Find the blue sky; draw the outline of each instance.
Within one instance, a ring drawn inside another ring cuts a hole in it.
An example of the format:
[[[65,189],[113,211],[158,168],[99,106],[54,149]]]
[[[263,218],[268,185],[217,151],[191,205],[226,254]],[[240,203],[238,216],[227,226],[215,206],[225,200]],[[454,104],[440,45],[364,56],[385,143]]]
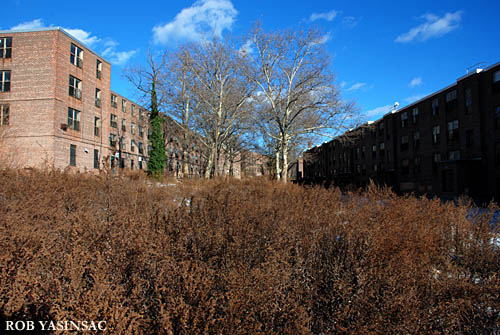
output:
[[[255,21],[262,20],[265,30],[314,25],[320,27],[325,32],[325,45],[333,57],[332,67],[345,99],[355,101],[367,120],[374,120],[386,113],[396,100],[403,106],[447,86],[466,73],[467,68],[479,62],[491,65],[500,61],[500,1],[376,1],[297,1],[189,0],[132,2],[124,1],[51,1],[3,0],[0,30],[16,28],[31,28],[62,26],[114,64],[112,70],[112,89],[129,97],[134,98],[134,90],[122,75],[123,69],[130,65],[142,63],[149,47],[153,49],[173,48],[180,43],[199,40],[205,32],[228,33],[238,36],[246,33]]]

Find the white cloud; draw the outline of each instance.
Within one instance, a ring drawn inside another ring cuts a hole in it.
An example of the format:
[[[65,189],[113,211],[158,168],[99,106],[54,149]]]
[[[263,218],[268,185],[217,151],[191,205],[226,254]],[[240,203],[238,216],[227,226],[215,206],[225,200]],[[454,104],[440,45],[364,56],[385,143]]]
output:
[[[10,30],[28,30],[39,29],[45,27],[42,20],[40,19],[34,19],[34,20],[26,22],[24,22],[10,28]]]
[[[347,82],[346,81],[342,81],[340,84],[340,87],[343,88],[347,85]]]
[[[359,20],[352,16],[344,16],[342,20],[342,25],[343,23],[344,27],[351,29],[355,27],[358,24]]]
[[[231,30],[233,24],[238,13],[230,0],[198,0],[191,7],[185,8],[175,16],[174,20],[163,25],[158,25],[153,28],[153,34],[154,42],[158,44],[166,44],[180,40],[193,41],[200,41],[209,36],[221,37],[223,30]]]
[[[117,65],[123,65],[128,62],[128,61],[131,57],[137,53],[137,50],[123,51],[116,51],[115,47],[109,47],[103,51],[102,54],[104,57],[108,58],[111,63]]]
[[[329,21],[331,21],[337,16],[338,12],[334,10],[330,10],[332,11],[321,13],[312,13],[310,17],[310,21],[314,21],[319,19],[323,19]]]
[[[317,44],[323,44],[330,40],[331,36],[331,32],[329,32],[324,35],[318,38],[314,43]]]
[[[365,84],[367,83],[361,82],[357,82],[359,83],[356,83],[352,85],[348,88],[347,87],[347,91],[355,91],[367,85]]]
[[[251,54],[255,51],[254,50],[252,46],[253,45],[253,41],[249,39],[249,40],[246,41],[244,45],[240,47],[239,52],[242,54]]]
[[[137,53],[137,50],[123,51],[117,51],[116,49],[119,43],[109,38],[102,39],[96,36],[93,36],[91,32],[88,32],[82,29],[62,28],[69,34],[89,47],[95,48],[99,52],[113,64],[118,65],[124,65],[131,57]],[[48,26],[44,24],[42,19],[34,19],[36,20],[21,23],[11,28],[11,30],[31,30],[49,27],[53,27],[52,25]]]
[[[462,15],[462,11],[457,11],[454,13],[446,13],[443,17],[439,17],[433,14],[428,14],[421,16],[426,22],[418,26],[411,29],[406,33],[399,35],[395,40],[395,42],[402,43],[406,43],[412,41],[412,40],[425,41],[430,38],[436,38],[444,35],[458,28]]]
[[[412,87],[416,87],[422,85],[422,78],[420,77],[416,77],[412,79],[409,84],[409,87],[414,88]]]
[[[384,106],[378,107],[374,109],[364,112],[364,115],[368,117],[379,116],[381,116],[389,112],[393,107],[393,105],[386,105]]]
[[[63,28],[64,30],[77,39],[85,44],[90,47],[92,46],[96,43],[100,41],[100,39],[99,38],[95,36],[91,36],[91,33],[83,30],[81,29],[77,29]]]
[[[406,98],[403,100],[409,104],[410,104],[423,98],[428,94],[418,94],[416,95],[414,95]]]

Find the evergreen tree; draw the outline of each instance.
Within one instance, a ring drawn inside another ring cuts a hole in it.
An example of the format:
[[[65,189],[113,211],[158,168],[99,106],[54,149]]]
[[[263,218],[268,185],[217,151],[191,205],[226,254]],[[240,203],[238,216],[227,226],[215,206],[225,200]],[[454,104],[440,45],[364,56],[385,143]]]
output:
[[[151,132],[150,140],[151,150],[149,153],[148,169],[148,173],[156,178],[160,178],[163,174],[166,164],[166,156],[162,123],[162,119],[159,113],[158,108],[157,98],[155,84],[155,80],[153,80],[151,94],[151,111],[149,121]]]

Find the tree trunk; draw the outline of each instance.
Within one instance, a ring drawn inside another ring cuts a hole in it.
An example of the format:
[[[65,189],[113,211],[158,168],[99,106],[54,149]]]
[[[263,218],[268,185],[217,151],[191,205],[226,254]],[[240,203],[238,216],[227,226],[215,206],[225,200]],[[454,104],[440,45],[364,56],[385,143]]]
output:
[[[288,163],[288,150],[289,152],[288,143],[288,139],[286,139],[283,141],[282,148],[283,159],[282,174],[282,181],[285,183],[287,183]]]
[[[209,152],[207,166],[205,173],[205,179],[210,179],[211,175],[212,167],[213,169],[215,150],[213,145],[210,149],[210,154]]]
[[[278,150],[276,150],[275,157],[275,164],[276,180],[280,180],[281,175],[280,166],[280,151]]]

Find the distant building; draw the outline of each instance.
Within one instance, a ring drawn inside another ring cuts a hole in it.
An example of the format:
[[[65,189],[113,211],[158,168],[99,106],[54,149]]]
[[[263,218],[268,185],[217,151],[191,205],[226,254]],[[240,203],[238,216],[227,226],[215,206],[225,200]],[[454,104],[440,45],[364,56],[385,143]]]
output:
[[[411,192],[449,199],[465,194],[481,202],[493,199],[500,200],[500,62],[483,70],[479,69],[460,78],[453,84],[418,101],[401,109],[390,112],[377,121],[367,123],[331,141],[304,152],[304,181],[315,183],[323,183],[341,186],[353,185],[359,187],[367,185],[369,180],[392,187],[398,193]]]

